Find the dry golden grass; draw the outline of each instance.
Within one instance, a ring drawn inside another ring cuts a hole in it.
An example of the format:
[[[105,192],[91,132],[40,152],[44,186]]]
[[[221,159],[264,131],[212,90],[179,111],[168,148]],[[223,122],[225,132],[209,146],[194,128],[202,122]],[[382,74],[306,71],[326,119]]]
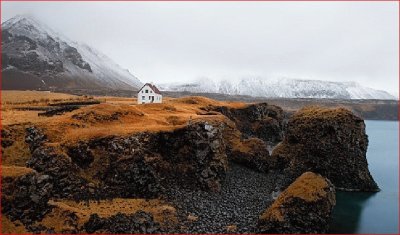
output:
[[[28,123],[44,130],[49,140],[49,143],[56,145],[75,143],[77,141],[81,141],[113,135],[127,136],[135,133],[147,131],[149,132],[170,131],[183,126],[190,122],[205,121],[213,123],[228,121],[226,117],[218,113],[211,114],[201,109],[207,106],[225,106],[238,108],[243,107],[249,104],[237,102],[221,102],[203,97],[195,96],[196,97],[172,98],[165,97],[163,104],[136,104],[135,98],[104,97],[98,99],[104,99],[102,104],[86,106],[72,112],[67,113],[51,117],[37,117],[37,111],[19,111],[12,108],[3,110],[3,125],[19,124]],[[17,99],[15,94],[25,94],[23,101],[29,100],[33,98],[45,97],[49,95],[55,95],[51,98],[63,99],[61,98],[70,99],[71,95],[44,92],[14,91],[8,92],[8,100],[13,100]],[[10,156],[13,154],[24,156],[29,156],[21,150],[26,150],[26,146],[21,142],[7,152],[5,155]]]
[[[319,200],[326,196],[327,192],[326,190],[329,186],[326,180],[321,176],[311,172],[306,172],[296,179],[286,190],[282,192],[273,204],[261,215],[260,220],[268,220],[283,221],[284,219],[282,210],[286,209],[284,205],[290,200],[294,198],[298,198],[303,200],[307,202],[314,202]]]
[[[45,121],[47,120],[47,118],[42,116],[38,116],[39,111],[24,111],[12,109],[5,109],[1,111],[1,119],[2,125],[9,125],[25,123],[33,122],[33,123]]]
[[[335,108],[329,108],[318,106],[306,106],[298,111],[293,115],[293,119],[298,119],[296,118],[305,119],[309,118],[316,119],[326,119],[324,120],[331,119],[335,119],[340,117],[344,117],[350,115],[352,115],[351,111],[343,107]]]
[[[17,177],[28,174],[36,171],[33,170],[33,169],[25,167],[11,166],[6,166],[2,165],[1,168],[1,176],[4,177]]]
[[[12,145],[8,147],[3,149],[2,160],[2,164],[12,166],[10,165],[24,167],[31,156],[31,155],[28,144],[25,141],[25,130],[26,126],[22,125],[18,125],[20,126],[14,126],[14,127],[10,129],[10,131],[15,138],[12,140],[14,141]]]
[[[111,200],[103,200],[99,202],[95,201],[90,201],[88,204],[83,202],[79,203],[72,201],[65,200],[59,201],[49,201],[49,204],[55,207],[50,214],[45,217],[40,223],[48,227],[52,227],[60,231],[66,228],[65,219],[66,213],[74,213],[78,218],[78,224],[81,226],[89,220],[90,215],[95,213],[104,218],[109,217],[118,213],[129,214],[135,213],[139,211],[143,211],[152,214],[155,221],[160,223],[161,225],[165,225],[177,222],[176,212],[175,208],[158,199],[122,199],[118,198]]]
[[[47,92],[39,91],[26,91],[2,90],[1,93],[2,105],[17,104],[34,104],[47,102],[51,101],[70,100],[76,100],[83,99],[83,97],[72,95],[60,93]]]
[[[88,106],[60,116],[48,117],[45,122],[38,122],[37,125],[45,130],[51,142],[65,143],[102,137],[112,135],[127,135],[139,132],[150,131],[148,132],[170,131],[185,125],[192,119],[193,122],[203,120],[213,122],[217,122],[226,121],[226,117],[220,114],[214,115],[203,115],[207,113],[199,108],[209,105],[215,105],[244,106],[244,103],[228,103],[220,102],[202,97],[187,97],[176,99],[165,99],[165,102],[161,104],[137,104],[129,105],[122,103],[111,103],[107,102],[103,104]],[[120,97],[115,100],[125,100]]]
[[[33,233],[29,233],[20,221],[15,221],[13,222],[5,216],[2,215],[1,220],[2,234],[31,234]]]
[[[9,125],[32,122],[33,123],[47,121],[47,117],[39,117],[38,115],[39,111],[32,111],[20,110],[21,108],[42,107],[47,106],[51,103],[65,102],[78,101],[83,101],[88,100],[93,97],[82,96],[78,96],[60,93],[47,92],[41,91],[2,91],[1,98],[2,99],[1,116],[2,125]]]

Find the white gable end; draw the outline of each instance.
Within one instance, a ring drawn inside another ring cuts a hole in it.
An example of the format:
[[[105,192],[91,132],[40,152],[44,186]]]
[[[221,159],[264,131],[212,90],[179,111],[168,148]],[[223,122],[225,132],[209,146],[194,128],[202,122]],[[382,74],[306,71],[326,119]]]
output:
[[[162,95],[157,93],[150,85],[146,84],[138,91],[137,100],[138,104],[157,103],[162,103]]]

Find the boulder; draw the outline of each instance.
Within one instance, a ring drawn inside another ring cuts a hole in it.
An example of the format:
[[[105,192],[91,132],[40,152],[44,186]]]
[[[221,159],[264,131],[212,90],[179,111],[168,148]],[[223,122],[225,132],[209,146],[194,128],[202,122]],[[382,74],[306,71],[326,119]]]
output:
[[[300,110],[292,116],[288,122],[285,138],[273,151],[270,161],[270,167],[274,169],[284,170],[287,178],[281,187],[286,186],[296,178],[306,171],[311,171],[322,175],[330,180],[338,190],[353,191],[379,191],[378,187],[371,175],[369,171],[366,155],[368,143],[368,138],[365,132],[365,124],[363,120],[344,108],[337,108],[333,109],[317,107],[308,107]]]
[[[318,233],[327,233],[329,222],[332,211],[335,204],[335,190],[330,181],[320,175],[310,172],[306,172],[294,181],[287,189],[282,192],[272,205],[263,212],[258,221],[257,230],[258,233],[274,233],[295,234]]]

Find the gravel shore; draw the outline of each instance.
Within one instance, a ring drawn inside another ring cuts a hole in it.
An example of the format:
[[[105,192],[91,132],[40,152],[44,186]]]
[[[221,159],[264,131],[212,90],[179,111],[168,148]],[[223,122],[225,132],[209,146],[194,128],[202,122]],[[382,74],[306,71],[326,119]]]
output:
[[[271,194],[275,187],[275,183],[277,176],[275,173],[260,173],[239,165],[230,163],[230,168],[227,173],[226,178],[222,186],[221,191],[217,193],[201,191],[195,191],[177,187],[169,189],[166,196],[168,201],[175,205],[182,224],[181,229],[176,232],[185,233],[254,233],[257,222],[259,216],[273,201]]]

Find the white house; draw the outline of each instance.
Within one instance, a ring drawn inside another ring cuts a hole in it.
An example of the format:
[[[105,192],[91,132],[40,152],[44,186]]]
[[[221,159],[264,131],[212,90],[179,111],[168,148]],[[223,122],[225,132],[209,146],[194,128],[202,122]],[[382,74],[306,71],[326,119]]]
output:
[[[149,83],[146,83],[138,92],[137,100],[138,104],[153,103],[162,103],[162,95],[158,88],[154,85]]]

